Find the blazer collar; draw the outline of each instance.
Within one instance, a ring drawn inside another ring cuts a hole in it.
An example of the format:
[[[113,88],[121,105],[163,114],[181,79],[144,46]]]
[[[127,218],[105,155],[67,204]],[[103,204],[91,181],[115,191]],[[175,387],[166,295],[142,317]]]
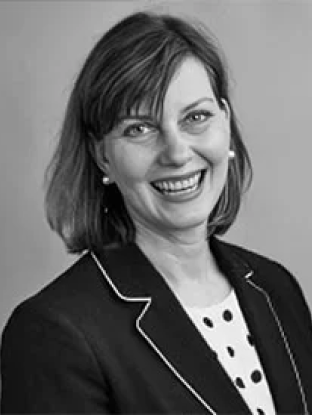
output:
[[[100,251],[93,255],[106,280],[119,298],[129,302],[141,302],[143,306],[135,324],[138,331],[168,367],[196,399],[201,408],[205,407],[208,413],[250,413],[249,409],[222,367],[217,360],[214,353],[207,345],[164,280],[136,244],[133,243],[122,247]],[[300,393],[296,371],[289,353],[287,339],[282,331],[267,293],[253,281],[255,274],[248,263],[235,253],[231,247],[215,238],[211,238],[209,242],[213,254],[221,270],[229,279],[236,292],[241,307],[248,326],[251,330],[261,362],[265,370],[275,403],[277,412],[302,413],[302,397]]]
[[[121,246],[103,249],[94,253],[99,260],[100,264],[104,267],[111,283],[121,296],[130,299],[155,297],[160,285],[163,286],[163,279],[158,272],[140,249],[135,243],[131,243]],[[253,273],[252,268],[231,250],[228,245],[212,236],[209,241],[210,248],[221,270],[230,280],[234,287],[243,280],[248,279]]]

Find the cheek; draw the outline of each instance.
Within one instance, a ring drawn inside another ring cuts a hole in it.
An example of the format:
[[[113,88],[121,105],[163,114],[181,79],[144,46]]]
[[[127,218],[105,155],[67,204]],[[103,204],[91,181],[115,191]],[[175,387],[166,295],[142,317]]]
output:
[[[207,157],[211,163],[216,164],[220,164],[226,163],[228,159],[228,155],[230,144],[230,134],[228,128],[224,127],[220,127],[211,133],[206,141],[206,146],[205,146]]]
[[[147,174],[149,165],[148,158],[133,145],[124,145],[121,143],[117,143],[108,148],[107,154],[110,168],[111,176],[118,186],[123,187],[125,186],[130,187],[144,180]]]

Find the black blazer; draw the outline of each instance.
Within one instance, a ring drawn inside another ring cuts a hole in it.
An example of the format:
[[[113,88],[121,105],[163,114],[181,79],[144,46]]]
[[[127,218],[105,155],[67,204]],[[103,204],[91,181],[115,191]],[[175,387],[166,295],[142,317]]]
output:
[[[95,253],[86,253],[68,270],[39,293],[16,308],[6,327],[2,339],[2,413],[95,413],[162,414],[250,414],[248,407],[220,364],[215,354],[207,345],[163,279],[136,245],[130,244],[121,248],[108,249]],[[253,253],[212,238],[210,245],[219,266],[235,289],[243,312],[266,375],[278,413],[297,414],[312,413],[312,332],[311,315],[296,280],[280,265]]]

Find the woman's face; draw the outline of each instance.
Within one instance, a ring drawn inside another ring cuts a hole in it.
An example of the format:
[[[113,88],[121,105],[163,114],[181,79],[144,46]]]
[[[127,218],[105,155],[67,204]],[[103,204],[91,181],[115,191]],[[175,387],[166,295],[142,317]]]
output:
[[[105,138],[104,149],[106,159],[104,168],[111,181],[117,185],[123,197],[128,211],[137,229],[145,228],[152,231],[165,234],[200,228],[206,232],[207,220],[221,193],[227,176],[230,135],[228,106],[225,102],[224,110],[219,107],[204,66],[193,58],[185,58],[170,83],[164,99],[162,120],[155,119],[143,107],[131,117],[123,119],[111,133]]]

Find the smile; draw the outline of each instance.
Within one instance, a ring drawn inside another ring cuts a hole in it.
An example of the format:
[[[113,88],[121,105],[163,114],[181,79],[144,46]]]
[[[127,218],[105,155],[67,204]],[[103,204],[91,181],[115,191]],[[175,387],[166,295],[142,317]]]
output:
[[[185,194],[190,193],[195,191],[199,188],[201,181],[202,176],[203,178],[203,171],[199,171],[193,174],[188,177],[181,179],[175,179],[154,181],[152,185],[155,189],[164,194]]]

